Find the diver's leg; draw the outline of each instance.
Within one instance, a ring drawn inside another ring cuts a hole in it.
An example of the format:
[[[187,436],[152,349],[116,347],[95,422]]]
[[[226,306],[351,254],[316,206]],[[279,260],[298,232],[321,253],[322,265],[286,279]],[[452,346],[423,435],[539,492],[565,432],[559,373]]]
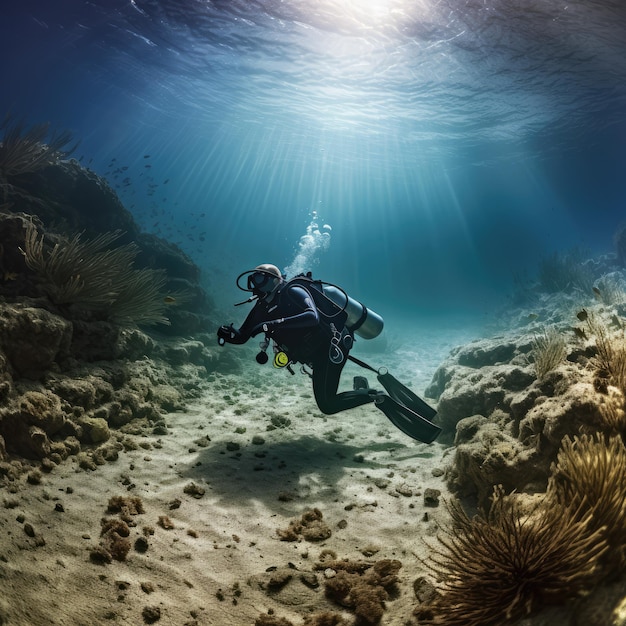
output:
[[[327,357],[313,364],[312,382],[314,394],[317,405],[323,413],[328,415],[373,402],[377,396],[377,392],[370,389],[360,389],[352,391],[337,393],[340,377],[345,362],[341,364],[333,364]]]

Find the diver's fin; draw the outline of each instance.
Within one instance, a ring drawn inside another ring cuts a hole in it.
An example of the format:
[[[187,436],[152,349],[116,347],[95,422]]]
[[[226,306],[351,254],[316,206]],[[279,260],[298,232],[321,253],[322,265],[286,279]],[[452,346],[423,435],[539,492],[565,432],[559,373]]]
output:
[[[429,420],[433,419],[438,412],[434,409],[407,387],[401,383],[393,376],[388,372],[384,374],[378,374],[377,378],[391,397],[401,404]]]
[[[387,395],[380,393],[376,399],[375,406],[382,411],[395,426],[407,435],[412,438],[425,443],[432,443],[441,432],[441,428],[427,419]]]

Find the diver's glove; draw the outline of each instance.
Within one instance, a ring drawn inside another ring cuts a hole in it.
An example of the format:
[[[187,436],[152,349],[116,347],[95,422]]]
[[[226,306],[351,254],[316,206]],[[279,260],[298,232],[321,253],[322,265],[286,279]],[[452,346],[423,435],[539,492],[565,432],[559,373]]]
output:
[[[226,343],[237,343],[240,336],[240,334],[238,330],[234,328],[232,323],[229,325],[223,325],[219,328],[217,332],[218,340],[218,344],[222,346]]]
[[[282,324],[285,322],[285,318],[279,318],[279,319],[267,321],[255,326],[251,334],[253,337],[261,333],[271,333],[275,330]]]

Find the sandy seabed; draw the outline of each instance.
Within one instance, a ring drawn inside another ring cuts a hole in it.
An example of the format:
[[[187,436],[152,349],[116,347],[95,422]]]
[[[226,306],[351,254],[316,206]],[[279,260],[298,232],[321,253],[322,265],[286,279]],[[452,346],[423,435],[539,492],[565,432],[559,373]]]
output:
[[[325,558],[366,562],[393,559],[400,561],[398,592],[387,602],[381,624],[401,626],[410,618],[415,602],[414,581],[427,573],[423,563],[439,526],[447,521],[443,472],[451,457],[449,447],[416,443],[395,428],[371,405],[326,418],[316,408],[308,378],[257,365],[253,359],[241,375],[213,374],[201,397],[183,412],[166,415],[167,433],[134,435],[138,448],[121,453],[118,460],[86,472],[72,457],[31,485],[24,476],[14,493],[4,492],[0,518],[0,623],[15,626],[129,624],[157,623],[171,625],[253,625],[260,614],[269,612],[298,624],[309,614],[326,610],[340,612],[352,624],[352,612],[328,600],[324,592],[324,580],[334,573],[323,566]],[[450,349],[475,337],[469,330],[423,333],[382,354],[354,354],[377,366],[386,365],[395,376],[421,394]],[[125,559],[98,563],[103,518],[127,528]],[[309,539],[301,534],[289,542],[280,535],[307,512],[330,531]],[[348,388],[354,375],[368,373],[349,363],[341,385]]]

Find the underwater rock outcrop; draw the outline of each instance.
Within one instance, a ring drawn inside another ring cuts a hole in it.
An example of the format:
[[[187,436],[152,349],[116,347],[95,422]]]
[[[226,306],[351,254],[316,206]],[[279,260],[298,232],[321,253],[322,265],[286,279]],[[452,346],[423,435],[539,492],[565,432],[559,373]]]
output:
[[[506,494],[500,485],[494,489],[491,505],[470,519],[457,500],[450,502],[451,523],[439,535],[426,564],[442,583],[440,589],[420,602],[415,610],[421,624],[480,626],[497,626],[537,612],[550,605],[561,605],[579,598],[575,613],[585,617],[559,623],[623,624],[623,618],[616,620],[617,607],[624,593],[622,575],[626,551],[626,450],[622,437],[597,433],[573,438],[565,437],[556,462],[551,466],[548,490],[542,495]],[[557,621],[549,618],[528,623],[553,623]],[[616,597],[607,603],[607,593]]]
[[[38,305],[37,301],[23,298],[20,302],[0,304],[0,344],[5,357],[19,376],[30,378],[36,378],[50,369],[52,364],[69,356],[72,339],[72,322]]]
[[[40,235],[45,235],[45,246],[50,249],[55,244],[64,242],[81,233],[87,240],[106,233],[120,233],[116,245],[134,245],[137,251],[135,262],[136,268],[163,271],[167,274],[166,290],[170,293],[185,293],[184,298],[176,299],[175,306],[168,307],[169,326],[163,326],[160,331],[174,336],[206,331],[210,323],[207,313],[212,306],[205,291],[200,287],[200,270],[178,246],[154,235],[142,232],[106,180],[73,160],[63,160],[65,154],[57,151],[45,162],[37,162],[30,169],[25,162],[33,156],[29,153],[20,160],[20,169],[11,166],[18,158],[13,154],[8,157],[0,150],[0,232],[1,236],[0,259],[0,295],[38,295],[41,291],[25,266],[23,253],[25,221],[34,220]]]
[[[437,399],[443,443],[454,444],[454,454],[445,476],[454,496],[448,504],[452,522],[438,536],[427,564],[440,584],[431,598],[419,599],[415,612],[419,624],[486,626],[507,623],[534,624],[561,623],[623,623],[626,502],[625,486],[626,428],[626,281],[614,254],[583,262],[575,255],[559,255],[543,263],[539,284],[502,315],[508,324],[498,335],[455,349],[437,371],[425,395]],[[568,606],[561,609],[546,608],[550,604]]]
[[[40,142],[47,133],[45,125],[25,131],[20,125],[4,123],[0,145],[0,482],[9,483],[22,471],[34,465],[47,472],[70,455],[76,455],[80,466],[86,470],[117,457],[119,450],[133,445],[123,432],[141,432],[142,428],[166,433],[163,412],[183,410],[187,400],[198,395],[208,372],[215,371],[221,358],[233,358],[215,348],[210,300],[200,285],[200,270],[177,246],[155,236],[142,233],[107,181],[70,159],[63,148],[70,140],[69,134],[53,135],[52,146]],[[116,315],[108,304],[118,298],[124,306],[134,293],[131,280],[125,293],[119,283],[127,276],[137,281],[137,290],[155,277],[163,288],[147,294],[161,299],[148,317],[140,309],[147,301]],[[171,323],[152,326],[136,324],[158,320],[161,309]],[[109,271],[116,258],[119,272]]]
[[[455,350],[436,372],[426,395],[438,400],[438,416],[443,429],[441,440],[456,446],[454,463],[449,468],[447,477],[450,488],[461,497],[471,497],[479,506],[485,506],[495,485],[502,484],[506,491],[530,492],[545,491],[550,469],[564,438],[584,433],[609,432],[607,421],[614,406],[623,407],[623,391],[606,378],[608,374],[598,364],[598,345],[605,331],[614,343],[621,341],[623,329],[614,308],[599,304],[589,306],[589,319],[584,322],[586,330],[581,337],[572,329],[584,326],[576,316],[576,308],[569,308],[570,320],[555,326],[564,343],[564,358],[539,378],[535,367],[538,345],[534,340],[545,326],[537,323],[529,328],[517,328],[489,339],[482,339]],[[560,314],[567,320],[567,312]]]

